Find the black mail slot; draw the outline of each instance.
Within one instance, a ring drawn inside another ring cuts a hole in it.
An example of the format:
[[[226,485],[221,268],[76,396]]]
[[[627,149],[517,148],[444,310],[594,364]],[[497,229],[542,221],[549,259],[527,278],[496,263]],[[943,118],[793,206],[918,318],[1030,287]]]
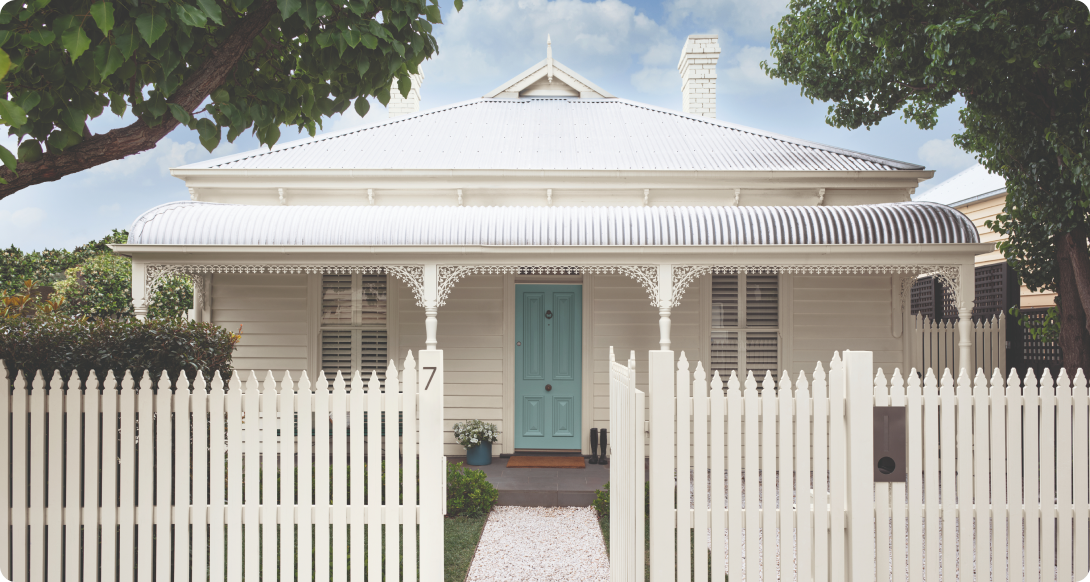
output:
[[[907,453],[906,446],[906,408],[902,406],[875,406],[873,414],[874,426],[874,482],[905,482]]]

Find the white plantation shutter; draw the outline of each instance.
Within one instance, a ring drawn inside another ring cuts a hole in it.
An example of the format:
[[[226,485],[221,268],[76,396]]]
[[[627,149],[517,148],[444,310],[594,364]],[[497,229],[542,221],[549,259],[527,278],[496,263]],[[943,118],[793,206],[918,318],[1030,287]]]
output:
[[[385,275],[361,274],[324,275],[322,287],[321,342],[321,368],[331,382],[339,370],[347,380],[358,369],[366,380],[373,369],[378,371],[380,379],[384,380],[388,362],[387,329],[387,291]]]
[[[778,328],[779,324],[778,312],[779,302],[779,287],[778,274],[749,274],[745,276],[746,295],[745,308],[747,328]]]
[[[712,285],[712,314],[713,320],[712,327],[717,328],[733,328],[739,325],[738,314],[739,316],[738,275],[714,275]]]
[[[733,274],[729,275],[712,275],[712,330],[710,358],[712,370],[718,370],[722,377],[728,377],[731,371],[736,371],[742,378],[749,371],[753,372],[758,381],[762,380],[766,371],[771,371],[774,377],[778,377],[779,359],[779,276],[775,274]]]
[[[349,329],[343,330],[322,330],[321,335],[321,369],[327,374],[327,378],[331,381],[336,377],[336,373],[340,371],[347,379],[353,370],[353,330]]]

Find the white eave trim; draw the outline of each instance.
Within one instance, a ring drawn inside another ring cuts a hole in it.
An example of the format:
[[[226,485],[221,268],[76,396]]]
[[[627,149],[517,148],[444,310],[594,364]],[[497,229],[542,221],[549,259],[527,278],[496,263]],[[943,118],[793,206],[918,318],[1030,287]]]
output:
[[[978,255],[994,251],[994,243],[965,243],[961,244],[822,245],[656,246],[494,246],[442,245],[402,246],[317,246],[155,245],[108,245],[115,253],[141,260],[160,260],[183,263],[199,262],[222,263],[296,263],[303,265],[318,261],[351,264],[403,264],[407,261],[418,263],[453,263],[461,265],[545,265],[620,264],[672,263],[696,265],[795,265],[816,264],[871,265],[960,264]]]

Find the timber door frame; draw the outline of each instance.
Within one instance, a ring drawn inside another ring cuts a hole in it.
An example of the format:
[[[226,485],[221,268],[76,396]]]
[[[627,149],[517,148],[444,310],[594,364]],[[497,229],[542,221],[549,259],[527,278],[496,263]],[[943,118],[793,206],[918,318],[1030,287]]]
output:
[[[594,420],[593,347],[592,342],[593,320],[593,285],[594,275],[589,274],[566,276],[531,276],[503,274],[503,338],[502,415],[500,454],[511,455],[515,453],[514,438],[515,432],[515,390],[516,284],[553,284],[582,286],[582,359],[581,422],[580,449],[583,455],[590,455],[589,428],[598,426]]]

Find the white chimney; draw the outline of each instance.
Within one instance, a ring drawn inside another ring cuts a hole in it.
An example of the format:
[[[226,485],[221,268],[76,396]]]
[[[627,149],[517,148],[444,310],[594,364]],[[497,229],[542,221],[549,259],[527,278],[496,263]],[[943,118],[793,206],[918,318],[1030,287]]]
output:
[[[417,74],[410,74],[411,86],[408,96],[403,98],[398,88],[396,77],[391,88],[389,104],[387,105],[388,115],[390,118],[417,113],[420,109],[420,103],[421,99],[420,90],[423,80],[422,66]]]
[[[720,52],[717,34],[695,34],[689,36],[684,46],[678,66],[682,81],[683,112],[691,115],[716,118],[716,82],[717,78],[716,67]]]

